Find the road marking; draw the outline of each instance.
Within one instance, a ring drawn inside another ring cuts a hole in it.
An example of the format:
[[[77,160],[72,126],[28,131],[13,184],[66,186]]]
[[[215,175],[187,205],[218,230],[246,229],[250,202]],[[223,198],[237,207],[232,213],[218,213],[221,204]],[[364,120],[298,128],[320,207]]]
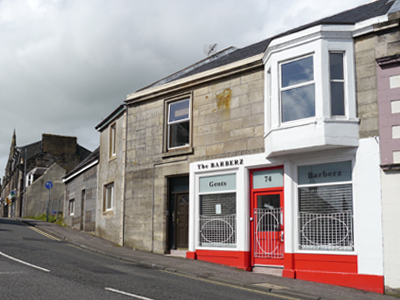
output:
[[[60,240],[51,235],[44,232],[32,226],[29,226],[28,228],[44,236],[57,241],[61,241]]]
[[[160,270],[161,272],[165,272],[170,274],[174,274],[180,276],[193,279],[215,284],[219,285],[226,286],[236,289],[243,290],[248,292],[252,292],[271,296],[272,295],[273,297],[291,300],[299,300],[302,298],[297,298],[281,295],[278,294],[265,291],[256,290],[244,287],[240,287],[232,284],[215,281],[211,280],[188,275],[184,274],[177,273],[172,271],[164,270]]]
[[[105,290],[112,292],[117,293],[128,296],[133,297],[138,299],[147,300],[153,300],[153,299],[137,295],[133,294],[132,294],[125,292],[110,288],[105,288]]]
[[[0,251],[0,255],[4,256],[5,257],[20,263],[37,269],[47,272],[49,272],[51,271],[40,267],[26,262],[10,256],[1,252]]]

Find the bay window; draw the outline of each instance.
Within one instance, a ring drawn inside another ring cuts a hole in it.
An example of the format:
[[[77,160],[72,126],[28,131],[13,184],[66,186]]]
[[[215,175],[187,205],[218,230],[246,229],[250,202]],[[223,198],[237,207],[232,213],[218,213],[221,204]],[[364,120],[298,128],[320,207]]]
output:
[[[322,25],[313,27],[306,30],[273,39],[266,50],[263,59],[266,74],[265,83],[265,152],[267,157],[283,154],[304,152],[310,149],[323,149],[343,147],[358,147],[359,124],[356,108],[356,96],[354,58],[354,42],[352,36],[341,27],[329,26]]]

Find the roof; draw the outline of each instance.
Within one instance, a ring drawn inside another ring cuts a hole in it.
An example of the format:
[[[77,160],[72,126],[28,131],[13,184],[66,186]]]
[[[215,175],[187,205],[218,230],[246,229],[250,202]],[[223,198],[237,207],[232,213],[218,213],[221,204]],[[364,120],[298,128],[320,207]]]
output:
[[[95,127],[96,130],[101,131],[107,126],[116,118],[123,112],[125,111],[125,106],[126,105],[122,104],[111,113],[107,116],[98,124]]]
[[[88,168],[98,163],[99,157],[99,151],[100,147],[98,147],[85,159],[72,170],[63,177],[63,181],[67,181],[73,178]]]
[[[173,74],[146,87],[138,90],[136,92],[142,91],[148,89],[180,79],[201,73],[213,69],[227,65],[263,53],[273,39],[287,35],[312,27],[319,25],[331,24],[342,25],[350,25],[370,19],[388,14],[389,12],[393,12],[394,8],[400,9],[400,0],[378,0],[339,13],[301,26],[279,34],[243,48],[238,49],[231,47],[231,51],[223,51],[218,53],[211,57],[194,64],[191,66]]]

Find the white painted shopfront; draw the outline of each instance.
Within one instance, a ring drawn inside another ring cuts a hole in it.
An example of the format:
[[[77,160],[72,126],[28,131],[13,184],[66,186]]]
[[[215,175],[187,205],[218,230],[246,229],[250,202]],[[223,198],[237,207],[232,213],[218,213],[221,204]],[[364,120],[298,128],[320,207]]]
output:
[[[249,271],[256,266],[281,268],[284,277],[303,279],[359,288],[377,292],[383,292],[383,273],[381,211],[381,190],[379,160],[379,145],[374,138],[359,140],[359,146],[289,155],[266,159],[264,154],[236,157],[192,163],[190,167],[189,251],[186,257],[229,265]]]

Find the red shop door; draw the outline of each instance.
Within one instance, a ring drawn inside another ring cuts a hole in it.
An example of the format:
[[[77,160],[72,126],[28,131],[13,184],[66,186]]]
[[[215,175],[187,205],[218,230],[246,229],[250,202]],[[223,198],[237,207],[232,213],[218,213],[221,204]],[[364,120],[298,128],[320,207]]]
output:
[[[283,204],[283,190],[273,190],[275,191],[261,192],[253,192],[252,209],[252,216],[253,220],[252,233],[252,265],[273,265],[282,266],[283,264],[284,251]]]

